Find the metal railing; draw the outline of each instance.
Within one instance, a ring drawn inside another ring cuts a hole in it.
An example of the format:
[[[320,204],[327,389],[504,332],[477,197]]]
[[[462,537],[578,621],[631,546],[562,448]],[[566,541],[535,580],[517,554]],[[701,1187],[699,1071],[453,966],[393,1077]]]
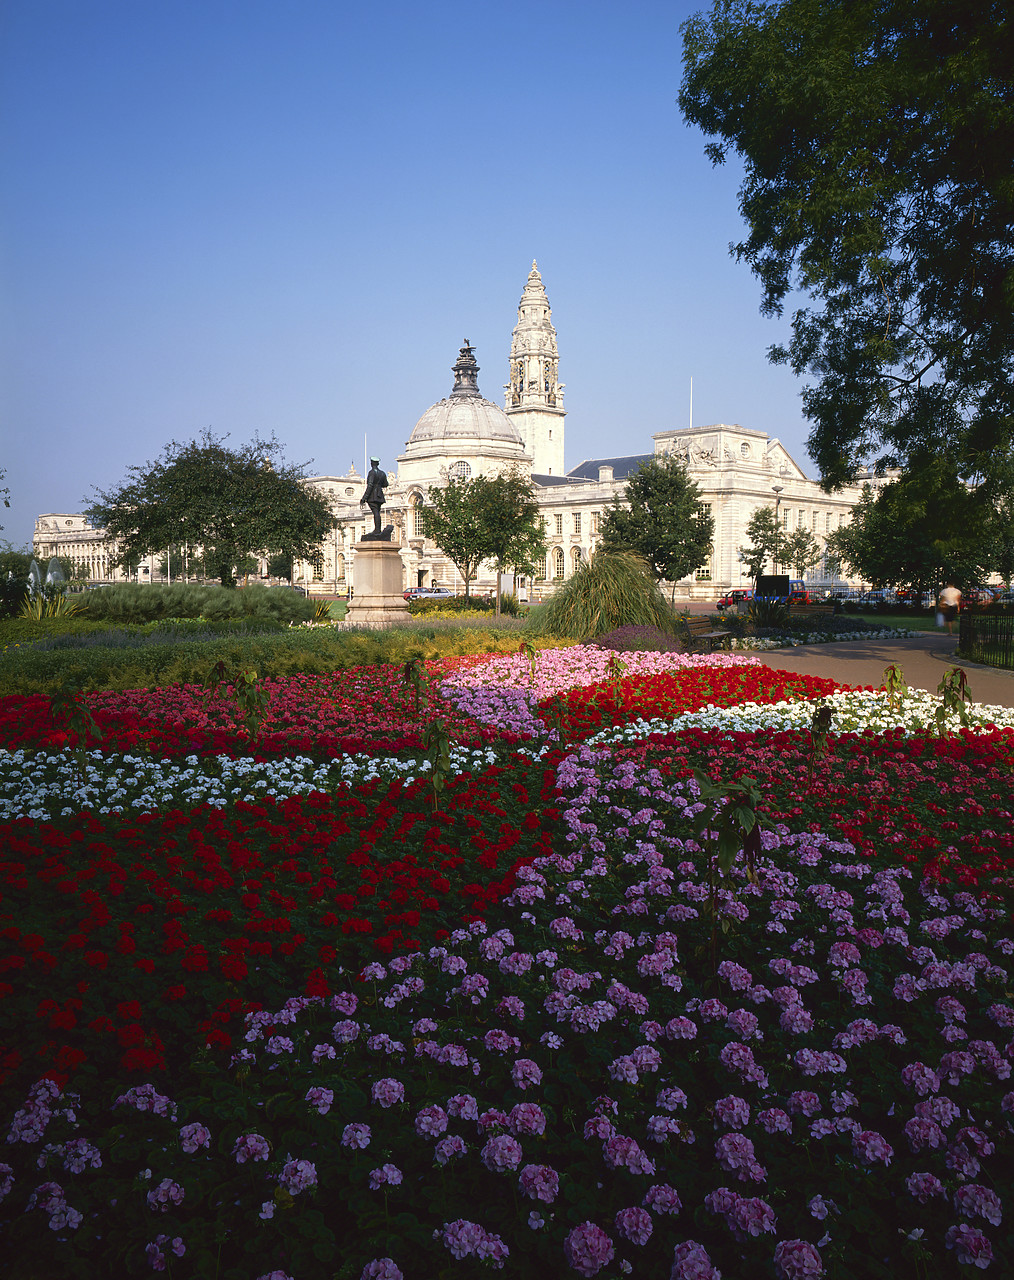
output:
[[[967,660],[1001,668],[1014,669],[1014,611],[984,612],[969,610],[961,612],[959,631],[959,656]]]

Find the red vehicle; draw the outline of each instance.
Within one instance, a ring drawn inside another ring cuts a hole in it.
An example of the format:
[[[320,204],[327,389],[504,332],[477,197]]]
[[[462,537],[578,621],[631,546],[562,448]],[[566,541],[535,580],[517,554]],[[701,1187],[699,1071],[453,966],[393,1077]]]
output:
[[[742,604],[746,604],[753,598],[753,594],[752,590],[738,589],[729,592],[718,600],[716,606],[719,611]]]

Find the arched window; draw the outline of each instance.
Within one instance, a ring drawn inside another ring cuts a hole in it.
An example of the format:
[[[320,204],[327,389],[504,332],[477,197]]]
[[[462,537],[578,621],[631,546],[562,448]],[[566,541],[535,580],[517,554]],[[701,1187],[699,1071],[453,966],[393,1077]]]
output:
[[[572,567],[572,571],[576,570],[580,565],[582,558],[582,551],[580,547],[573,547],[571,551]]]
[[[472,473],[472,467],[465,461],[457,461],[450,467],[449,472],[451,479],[458,480],[466,480],[470,478]]]
[[[554,578],[563,579],[565,572],[565,556],[562,548],[556,547],[553,553],[553,574]]]
[[[338,554],[336,565],[337,571],[337,581],[344,581],[346,577],[346,567],[344,554]]]
[[[423,501],[421,495],[417,494],[413,494],[410,498],[410,505],[411,509],[410,520],[410,536],[415,537],[424,537],[423,516]]]

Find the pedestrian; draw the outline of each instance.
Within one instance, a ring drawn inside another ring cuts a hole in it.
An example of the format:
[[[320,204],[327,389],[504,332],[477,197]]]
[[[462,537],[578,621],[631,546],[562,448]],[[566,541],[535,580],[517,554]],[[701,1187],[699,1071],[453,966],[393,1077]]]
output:
[[[959,610],[961,598],[961,593],[952,580],[948,580],[947,584],[940,593],[938,600],[938,625],[946,625],[948,634],[953,634],[952,627]]]

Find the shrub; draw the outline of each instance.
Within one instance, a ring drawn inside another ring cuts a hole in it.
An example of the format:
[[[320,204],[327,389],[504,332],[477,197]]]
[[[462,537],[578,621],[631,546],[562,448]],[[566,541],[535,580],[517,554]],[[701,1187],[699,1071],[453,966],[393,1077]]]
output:
[[[673,634],[677,626],[673,611],[651,576],[643,560],[629,552],[608,552],[600,549],[589,561],[583,561],[571,577],[562,584],[538,613],[538,626],[548,634],[588,640],[622,626],[643,625]]]
[[[683,652],[686,647],[680,638],[654,627],[639,625],[632,625],[618,628],[596,638],[595,643],[602,648],[617,652]]]
[[[81,610],[89,619],[141,624],[164,619],[188,619],[203,618],[215,621],[260,617],[273,618],[286,622],[311,619],[314,615],[315,604],[295,591],[269,588],[259,584],[232,590],[215,585],[205,586],[185,584],[162,585],[116,584],[86,594]]]
[[[471,596],[458,595],[449,597],[435,598],[430,597],[412,598],[409,602],[409,611],[412,616],[427,616],[437,612],[445,615],[458,613],[489,614],[495,612],[495,603],[482,596],[469,595]]]

